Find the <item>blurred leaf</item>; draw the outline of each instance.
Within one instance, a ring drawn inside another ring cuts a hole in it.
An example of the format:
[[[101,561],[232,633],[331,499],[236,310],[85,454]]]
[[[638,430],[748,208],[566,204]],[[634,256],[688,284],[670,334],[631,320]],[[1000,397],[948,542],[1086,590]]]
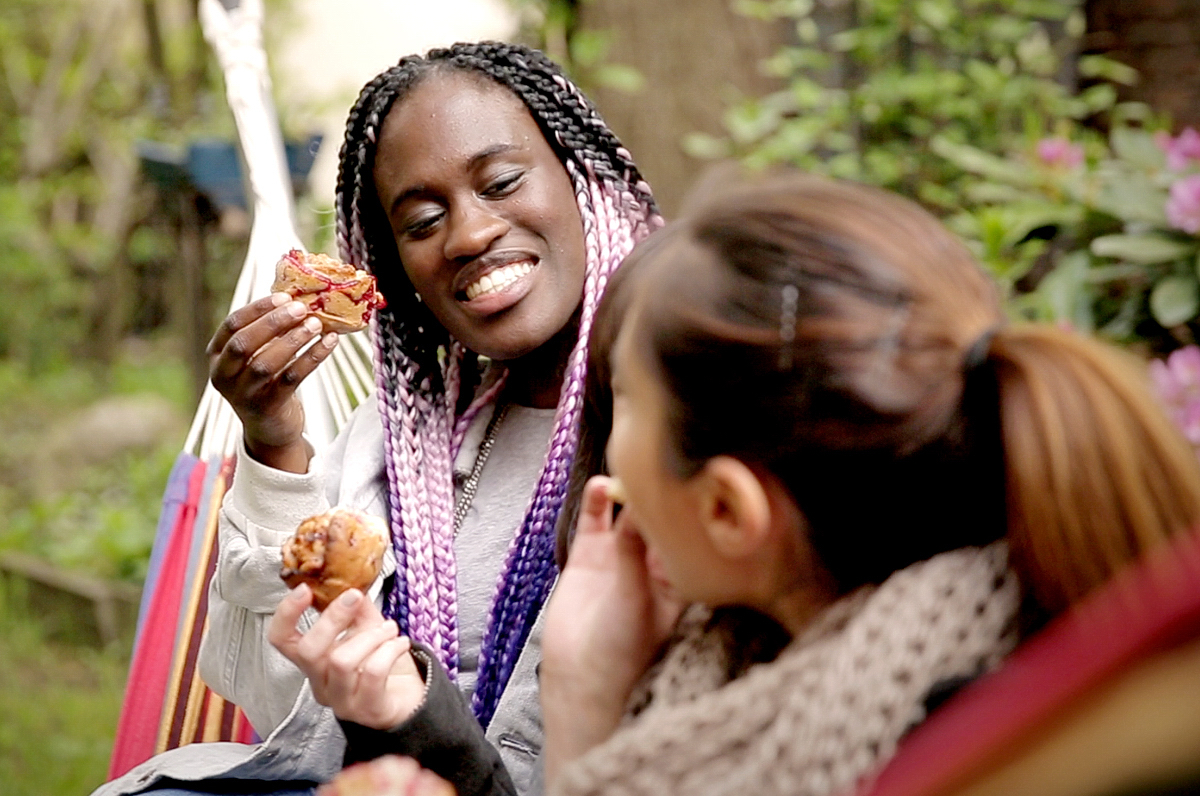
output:
[[[1168,277],[1157,283],[1151,292],[1150,301],[1150,309],[1155,319],[1163,326],[1167,328],[1176,326],[1194,318],[1200,310],[1200,287],[1194,277],[1177,275]]]
[[[1020,164],[989,153],[967,144],[955,143],[944,137],[938,136],[931,141],[931,150],[954,163],[964,170],[1005,183],[1016,185],[1028,185],[1035,181],[1034,175],[1031,169]]]
[[[631,94],[640,93],[645,86],[645,79],[639,70],[631,66],[620,64],[603,64],[595,69],[591,75],[593,82],[598,85]]]
[[[1165,156],[1154,140],[1153,136],[1148,132],[1121,125],[1113,128],[1110,134],[1110,141],[1114,154],[1131,164],[1150,170],[1161,170],[1165,164]]]
[[[1167,196],[1166,191],[1155,183],[1152,178],[1139,170],[1130,169],[1120,164],[1108,163],[1098,169],[1099,183],[1094,188],[1094,195],[1090,197],[1090,204],[1096,208],[1126,222],[1142,222],[1153,226],[1166,227],[1165,204]],[[1080,197],[1087,202],[1089,197]]]
[[[1187,243],[1154,234],[1133,235],[1119,234],[1099,237],[1093,240],[1090,249],[1097,256],[1114,258],[1144,265],[1176,261],[1195,254],[1198,245],[1194,243]]]
[[[730,142],[726,139],[716,137],[705,133],[693,132],[684,136],[681,146],[685,153],[697,159],[714,160],[728,157],[732,151]]]
[[[1094,329],[1093,292],[1088,279],[1089,261],[1086,252],[1074,252],[1063,257],[1057,267],[1041,281],[1036,292],[1049,311],[1049,320],[1071,323],[1080,332],[1090,332]]]
[[[1079,56],[1077,67],[1081,76],[1088,78],[1108,80],[1113,82],[1131,86],[1137,84],[1139,77],[1136,70],[1120,62],[1105,56],[1092,54]]]

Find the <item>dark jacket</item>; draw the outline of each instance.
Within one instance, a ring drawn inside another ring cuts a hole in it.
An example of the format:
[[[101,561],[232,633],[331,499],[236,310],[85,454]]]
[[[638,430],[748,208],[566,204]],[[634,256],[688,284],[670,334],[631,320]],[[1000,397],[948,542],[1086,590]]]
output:
[[[414,714],[390,731],[375,730],[350,721],[340,721],[347,740],[344,765],[367,761],[389,754],[411,757],[455,786],[459,796],[516,796],[516,790],[497,750],[488,742],[463,693],[450,679],[428,649],[417,646],[412,653],[426,685],[425,699]]]

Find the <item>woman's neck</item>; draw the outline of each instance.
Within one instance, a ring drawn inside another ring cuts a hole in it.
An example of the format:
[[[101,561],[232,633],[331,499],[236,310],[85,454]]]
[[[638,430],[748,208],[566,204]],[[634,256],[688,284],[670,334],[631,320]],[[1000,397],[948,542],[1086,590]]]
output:
[[[565,376],[569,357],[578,337],[578,317],[576,317],[556,335],[536,350],[522,357],[504,363],[508,370],[508,376],[504,391],[504,399],[516,405],[537,408],[553,408],[557,406]]]
[[[814,584],[799,585],[784,594],[779,595],[772,604],[761,609],[786,629],[793,638],[803,632],[814,617],[835,600],[836,596],[827,586]]]

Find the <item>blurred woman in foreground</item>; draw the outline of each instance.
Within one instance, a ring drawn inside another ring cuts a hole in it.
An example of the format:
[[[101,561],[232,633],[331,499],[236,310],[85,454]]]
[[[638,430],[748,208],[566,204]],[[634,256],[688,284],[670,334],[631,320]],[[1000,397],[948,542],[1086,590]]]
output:
[[[591,392],[578,467],[616,476],[592,478],[583,489],[570,556],[548,607],[541,671],[547,791],[556,794],[824,794],[844,792],[889,760],[901,739],[947,693],[999,664],[1029,627],[1068,607],[1148,549],[1200,521],[1200,463],[1149,394],[1140,366],[1112,347],[1049,327],[1006,325],[994,285],[958,240],[918,206],[879,190],[791,174],[726,190],[636,247],[600,305],[592,338]]]

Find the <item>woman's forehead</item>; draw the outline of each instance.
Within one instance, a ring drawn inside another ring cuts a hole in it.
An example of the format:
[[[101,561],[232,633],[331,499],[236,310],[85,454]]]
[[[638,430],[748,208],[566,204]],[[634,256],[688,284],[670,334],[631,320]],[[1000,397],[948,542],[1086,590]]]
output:
[[[457,71],[431,73],[394,105],[384,121],[380,135],[377,163],[388,161],[405,173],[416,174],[422,165],[469,167],[474,160],[489,154],[512,149],[527,150],[532,147],[549,146],[525,104],[509,89],[485,77]]]

